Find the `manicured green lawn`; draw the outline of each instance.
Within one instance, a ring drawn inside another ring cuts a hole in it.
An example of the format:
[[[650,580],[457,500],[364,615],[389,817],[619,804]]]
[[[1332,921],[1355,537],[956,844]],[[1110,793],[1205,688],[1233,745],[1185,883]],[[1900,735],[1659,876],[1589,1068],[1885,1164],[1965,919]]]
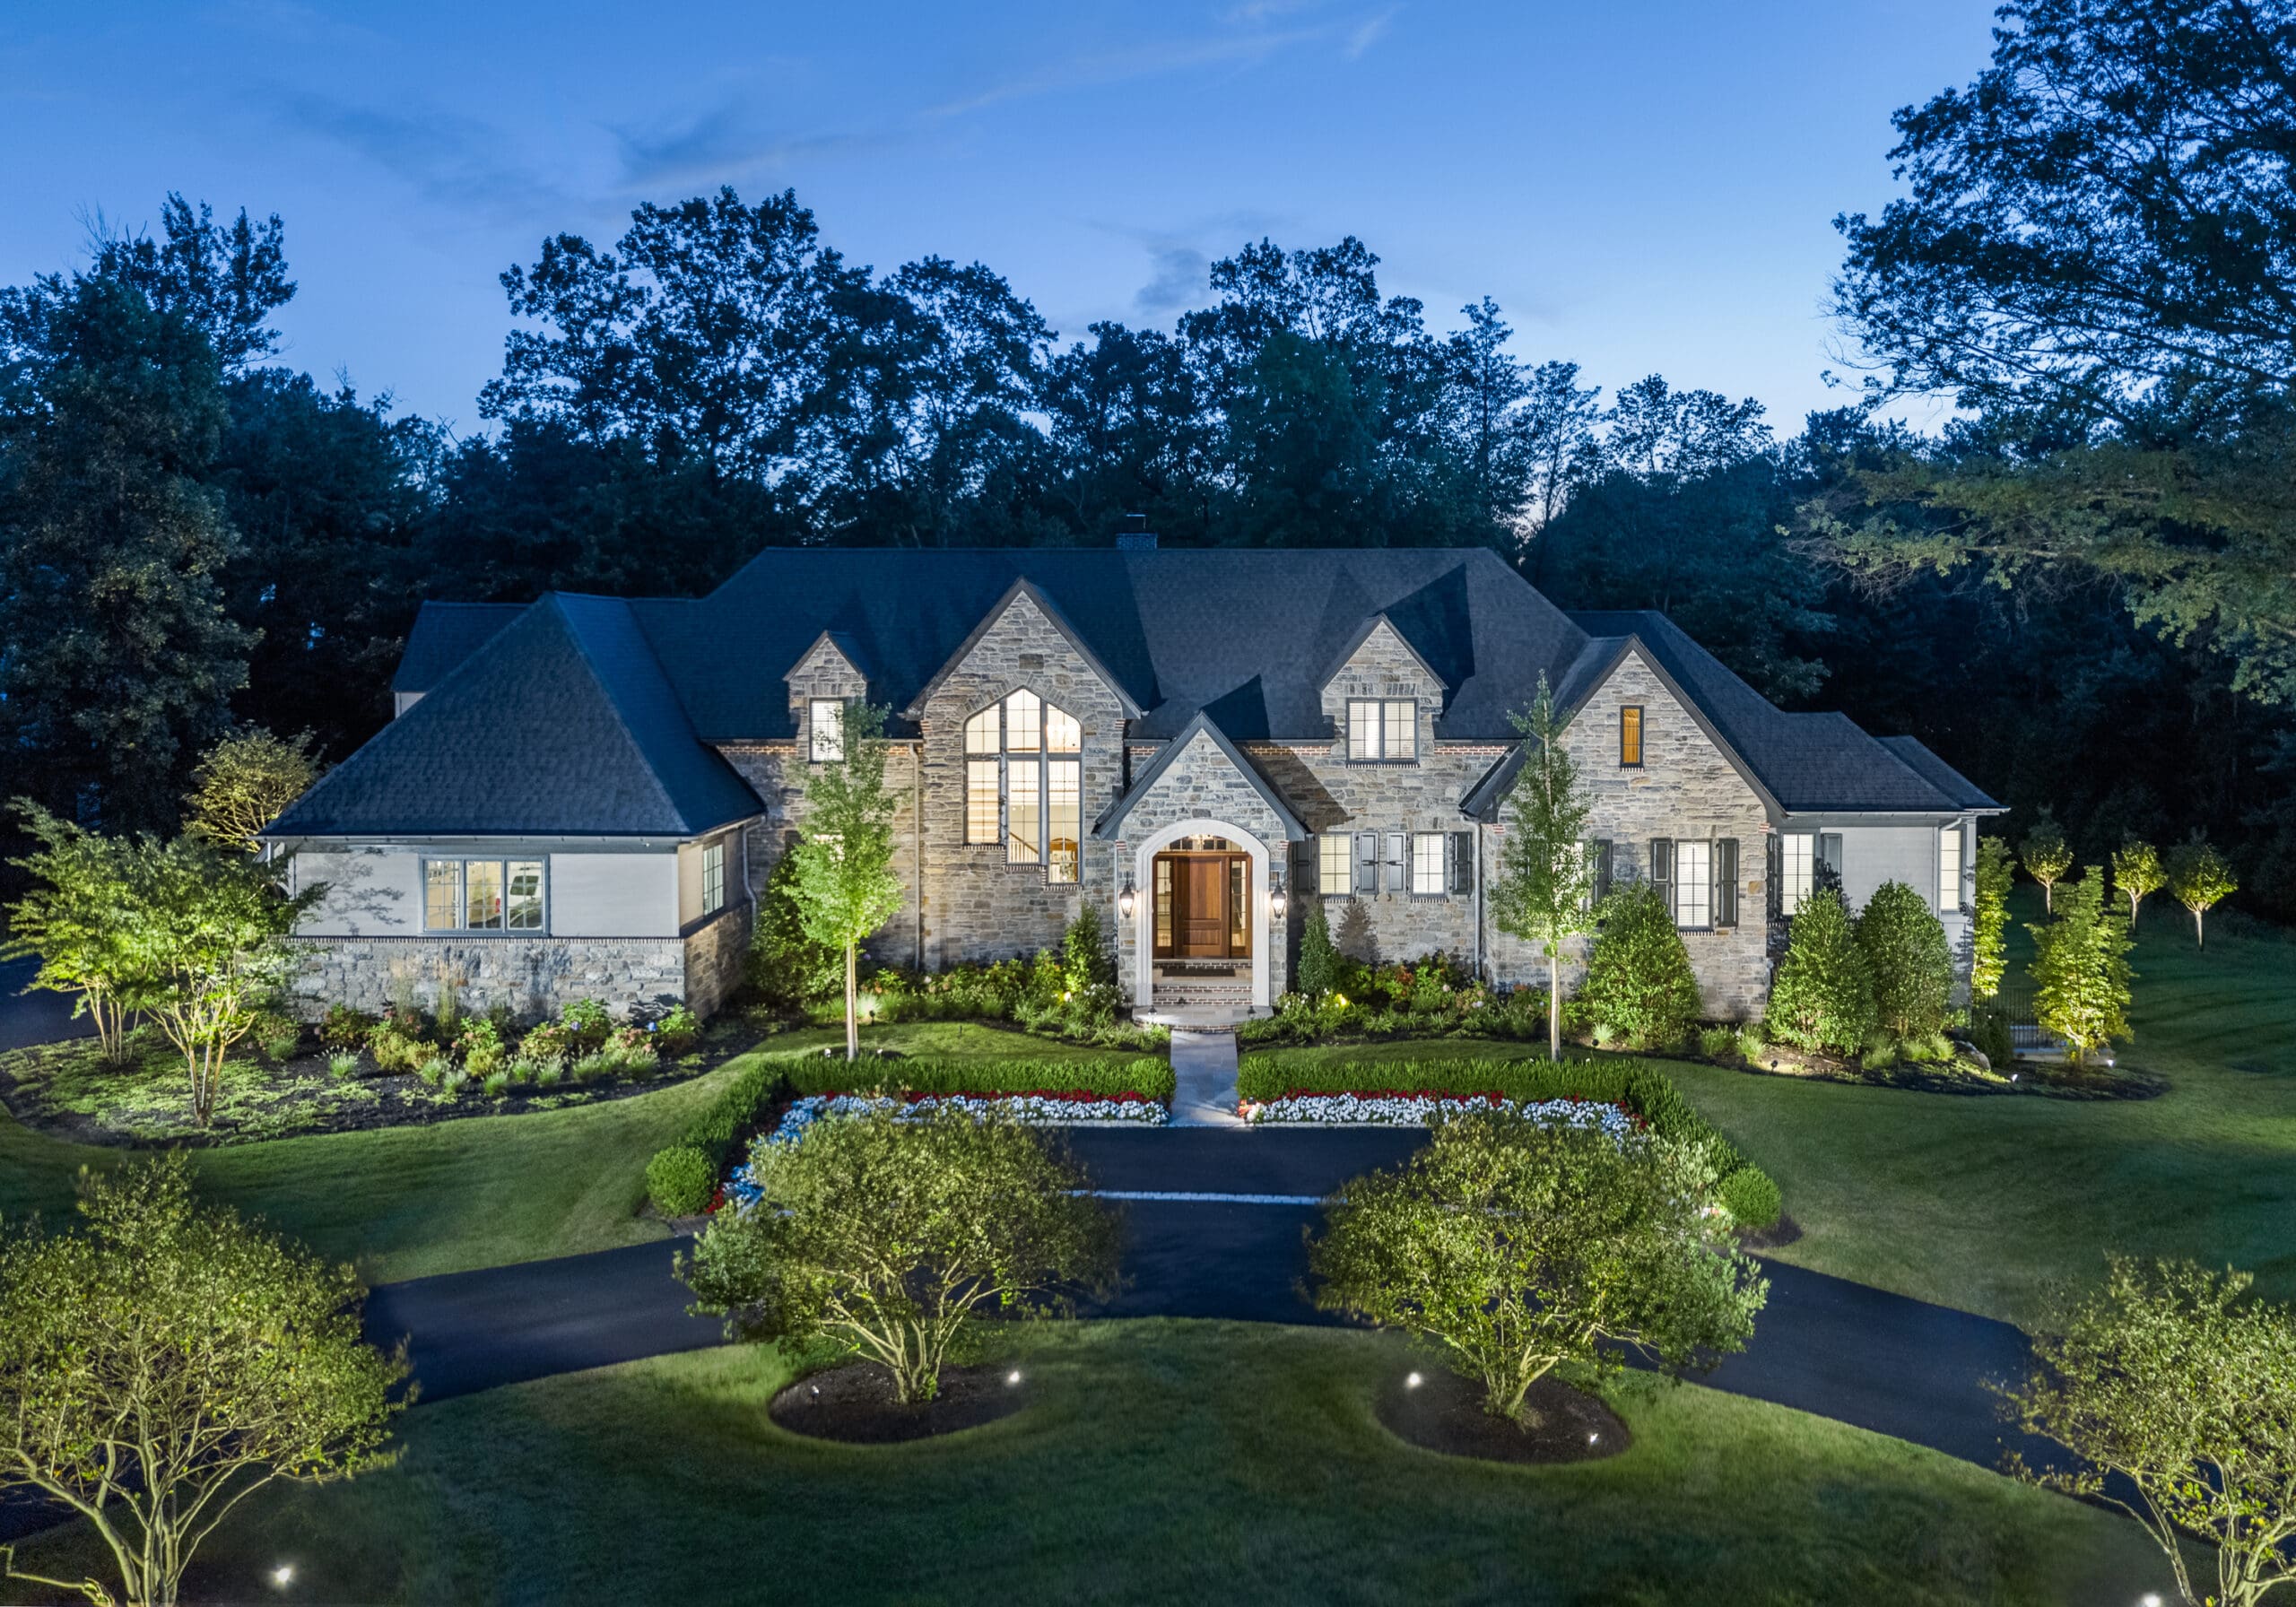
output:
[[[2135,1035],[2121,1061],[2163,1075],[2169,1090],[2155,1099],[2086,1101],[2020,1095],[1946,1095],[1761,1076],[1688,1063],[1659,1063],[1703,1114],[1777,1179],[1805,1238],[1774,1254],[1781,1260],[2031,1325],[2044,1315],[2052,1287],[2097,1280],[2108,1249],[2193,1257],[2254,1271],[2261,1290],[2277,1299],[2296,1294],[2296,943],[2220,934],[2197,951],[2183,911],[2152,899],[2135,954]],[[1445,1040],[1278,1053],[1328,1058],[1474,1057],[1507,1052],[1500,1046]],[[2039,899],[2020,890],[2018,917],[2039,919]],[[2019,925],[2012,960],[2021,966],[2029,948]]]
[[[661,1359],[422,1407],[405,1419],[402,1464],[359,1481],[271,1499],[215,1541],[192,1599],[436,1602],[1202,1602],[2095,1603],[2169,1589],[2165,1568],[2134,1524],[1931,1452],[1784,1409],[1688,1386],[1623,1403],[1638,1443],[1622,1457],[1570,1468],[1511,1468],[1448,1459],[1405,1446],[1378,1426],[1370,1403],[1380,1381],[1408,1363],[1402,1345],[1382,1335],[1243,1325],[1143,1322],[1069,1325],[1016,1335],[1015,1355],[1039,1401],[1022,1416],[940,1442],[860,1449],[796,1440],[770,1425],[763,1408],[787,1372],[774,1352],[739,1348]],[[51,1542],[26,1554],[25,1567],[98,1566],[94,1555]],[[264,1574],[284,1560],[297,1569],[291,1594],[274,1598]]]
[[[371,1282],[602,1249],[665,1235],[663,1224],[639,1214],[645,1164],[750,1056],[694,1080],[616,1101],[513,1116],[469,1117],[434,1125],[286,1139],[192,1152],[203,1186],[213,1195],[265,1218],[324,1253],[354,1261]],[[0,1214],[69,1212],[74,1176],[82,1164],[113,1165],[132,1151],[62,1144],[0,1116]],[[864,1041],[920,1054],[1006,1057],[1023,1053],[1065,1059],[1091,1052],[964,1022],[871,1028]],[[756,1054],[779,1055],[815,1052],[842,1032],[809,1030],[774,1038]]]

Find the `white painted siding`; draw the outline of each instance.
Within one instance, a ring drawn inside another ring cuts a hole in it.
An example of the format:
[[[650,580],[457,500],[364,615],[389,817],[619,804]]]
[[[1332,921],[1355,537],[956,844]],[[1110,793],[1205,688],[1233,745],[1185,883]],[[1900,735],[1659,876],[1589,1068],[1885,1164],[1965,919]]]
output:
[[[554,936],[675,936],[680,930],[679,906],[680,856],[663,852],[649,854],[615,853],[558,854],[550,856],[548,926]]]
[[[1853,910],[1860,909],[1884,882],[1900,881],[1916,889],[1934,908],[1937,878],[1936,828],[1926,825],[1877,827],[1850,827],[1841,828],[1844,896]]]
[[[328,892],[298,926],[300,934],[317,936],[392,936],[420,933],[422,912],[420,851],[395,847],[351,848],[331,852],[299,853],[292,865],[293,883],[298,889],[326,882]]]

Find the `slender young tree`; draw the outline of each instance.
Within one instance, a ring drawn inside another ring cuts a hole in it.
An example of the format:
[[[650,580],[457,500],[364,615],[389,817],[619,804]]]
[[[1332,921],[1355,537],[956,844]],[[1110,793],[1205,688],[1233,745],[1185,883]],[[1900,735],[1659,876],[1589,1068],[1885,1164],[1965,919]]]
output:
[[[2239,883],[2226,862],[2205,839],[2197,836],[2172,851],[2166,869],[2171,892],[2194,916],[2197,947],[2205,947],[2205,914],[2218,902],[2238,890]]]
[[[1548,960],[1550,978],[1550,1058],[1560,1059],[1561,960],[1563,942],[1596,928],[1593,895],[1596,865],[1584,835],[1592,806],[1578,783],[1576,766],[1561,744],[1565,725],[1543,673],[1529,710],[1510,717],[1524,744],[1524,763],[1508,799],[1508,829],[1501,849],[1500,873],[1489,893],[1494,924],[1504,933],[1540,945]]]
[[[128,919],[134,844],[105,837],[57,819],[29,800],[17,800],[26,830],[40,846],[33,854],[12,863],[33,878],[31,890],[9,909],[9,937],[0,958],[38,957],[40,964],[31,987],[75,995],[74,1014],[91,1017],[103,1061],[117,1066],[126,1063],[129,1003],[147,969]]]
[[[857,1059],[857,958],[860,942],[900,910],[903,889],[893,868],[894,845],[891,826],[897,802],[886,785],[885,710],[857,702],[845,709],[841,758],[822,764],[806,786],[807,811],[802,838],[796,847],[794,896],[806,937],[840,951],[843,956],[847,1059]]]
[[[2011,851],[2005,840],[1994,836],[1979,839],[1975,871],[1975,900],[1971,931],[1970,990],[1973,1000],[1987,1001],[1997,996],[2006,967],[2005,932],[2008,916],[2007,898],[2013,876]]]
[[[2028,926],[2036,948],[2031,969],[2035,985],[2035,1009],[2039,1024],[2063,1038],[2075,1064],[2112,1039],[2130,1035],[2126,1015],[2133,974],[2125,957],[2130,945],[2126,922],[2117,910],[2106,907],[2102,871],[2093,866],[2078,882],[2069,882],[2066,914],[2047,924]]]
[[[2021,846],[2020,854],[2025,871],[2044,888],[2046,912],[2054,915],[2053,890],[2055,882],[2063,878],[2073,866],[2074,854],[2052,812],[2044,807]]]
[[[2136,931],[2136,909],[2152,894],[2169,885],[2169,873],[2161,868],[2161,849],[2131,837],[2113,851],[2113,889],[2128,901],[2128,929],[2132,934]]]

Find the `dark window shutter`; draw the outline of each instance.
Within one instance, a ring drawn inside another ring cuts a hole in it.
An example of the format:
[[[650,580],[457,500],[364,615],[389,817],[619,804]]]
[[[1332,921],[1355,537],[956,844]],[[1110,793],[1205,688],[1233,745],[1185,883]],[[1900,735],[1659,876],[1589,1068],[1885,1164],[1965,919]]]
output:
[[[1354,846],[1355,861],[1354,890],[1360,894],[1373,894],[1378,890],[1378,837],[1376,832],[1363,831],[1355,834]]]
[[[1779,833],[1772,831],[1765,834],[1765,864],[1766,917],[1772,922],[1782,916],[1782,839]]]
[[[1471,894],[1474,890],[1476,870],[1473,833],[1466,831],[1455,831],[1450,834],[1449,888],[1454,894]]]
[[[1669,911],[1673,909],[1673,843],[1671,839],[1653,839],[1649,845],[1649,879],[1659,892]]]
[[[1713,877],[1711,919],[1715,926],[1735,926],[1738,924],[1737,908],[1738,880],[1738,840],[1725,838],[1715,842],[1712,857]]]
[[[1303,897],[1318,893],[1320,867],[1320,837],[1310,836],[1302,843],[1292,845],[1291,852],[1292,865],[1291,886],[1295,894]]]
[[[1613,843],[1608,839],[1597,839],[1593,845],[1594,864],[1593,899],[1597,905],[1611,894],[1613,881]]]

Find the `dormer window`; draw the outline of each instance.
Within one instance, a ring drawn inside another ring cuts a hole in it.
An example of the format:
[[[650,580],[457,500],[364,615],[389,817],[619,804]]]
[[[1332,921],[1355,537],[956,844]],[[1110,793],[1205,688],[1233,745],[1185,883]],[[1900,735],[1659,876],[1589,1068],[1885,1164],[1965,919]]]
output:
[[[1351,762],[1410,762],[1416,759],[1416,702],[1409,699],[1353,699],[1348,703],[1348,753]]]
[[[1082,824],[1081,728],[1076,719],[1023,688],[968,718],[965,726],[966,843],[978,846],[1004,845],[1009,864],[1044,864],[1048,882],[1072,884],[1079,879]]]
[[[810,760],[815,763],[841,762],[845,757],[844,722],[846,707],[841,699],[814,699],[810,700],[808,717]]]

